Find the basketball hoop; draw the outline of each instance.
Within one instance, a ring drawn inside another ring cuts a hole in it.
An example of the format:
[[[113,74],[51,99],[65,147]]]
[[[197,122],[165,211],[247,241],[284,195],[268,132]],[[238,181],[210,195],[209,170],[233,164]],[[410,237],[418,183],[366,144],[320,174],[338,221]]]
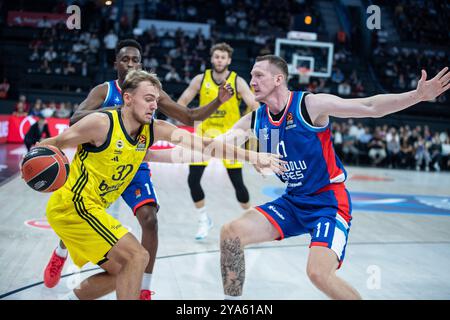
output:
[[[299,83],[302,84],[309,84],[310,75],[311,71],[310,69],[306,67],[301,66],[297,68],[297,69],[299,76]]]

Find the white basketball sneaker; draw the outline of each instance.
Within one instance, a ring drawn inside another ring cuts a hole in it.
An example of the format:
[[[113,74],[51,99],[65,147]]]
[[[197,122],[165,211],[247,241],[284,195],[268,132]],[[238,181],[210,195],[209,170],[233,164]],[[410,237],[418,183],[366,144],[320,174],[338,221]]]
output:
[[[199,219],[198,224],[198,230],[195,237],[196,240],[201,240],[207,237],[208,234],[210,229],[213,227],[213,223],[209,216],[206,216],[206,218]]]

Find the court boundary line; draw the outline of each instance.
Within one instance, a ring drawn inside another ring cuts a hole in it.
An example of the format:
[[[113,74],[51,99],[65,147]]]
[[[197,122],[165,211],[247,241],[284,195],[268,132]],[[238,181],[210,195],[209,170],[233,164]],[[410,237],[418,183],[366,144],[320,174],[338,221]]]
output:
[[[446,241],[404,241],[382,242],[349,242],[352,246],[369,245],[403,245],[420,244],[425,245],[446,244],[450,244],[450,240]],[[309,243],[305,244],[271,245],[253,247],[251,246],[245,249],[248,250],[255,250],[268,249],[281,248],[304,247],[309,247]],[[185,256],[205,254],[216,253],[220,252],[219,248],[214,250],[209,250],[197,252],[191,252],[169,255],[164,256],[160,257],[156,257],[156,260],[160,259],[164,259],[180,257]],[[0,300],[4,298],[14,294],[28,289],[42,284],[45,282],[40,281],[8,292],[0,295]],[[84,270],[82,270],[79,272],[74,272],[67,274],[61,276],[61,279],[66,278],[75,274],[82,273],[90,272],[96,270],[101,270],[99,266]]]

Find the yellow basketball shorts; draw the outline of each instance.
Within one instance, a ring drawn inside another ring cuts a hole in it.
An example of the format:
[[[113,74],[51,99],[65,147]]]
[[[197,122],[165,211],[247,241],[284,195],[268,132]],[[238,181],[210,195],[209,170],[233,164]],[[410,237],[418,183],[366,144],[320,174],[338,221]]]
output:
[[[107,213],[103,207],[88,201],[73,202],[72,199],[73,194],[63,194],[60,192],[55,192],[50,198],[47,206],[46,213],[48,222],[55,232],[64,243],[67,248],[73,262],[80,268],[88,262],[95,264],[100,264],[106,260],[106,255],[111,249],[128,231],[119,221]]]

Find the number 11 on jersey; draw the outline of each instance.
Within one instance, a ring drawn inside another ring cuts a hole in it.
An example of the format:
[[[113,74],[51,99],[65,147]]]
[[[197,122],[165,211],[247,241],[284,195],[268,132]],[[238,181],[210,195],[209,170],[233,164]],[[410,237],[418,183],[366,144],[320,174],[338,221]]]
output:
[[[149,196],[150,195],[152,194],[151,191],[150,187],[148,183],[145,183],[146,188]]]
[[[280,141],[278,145],[277,146],[277,152],[278,154],[284,156],[282,157],[287,157],[286,148],[284,142],[285,141]]]

